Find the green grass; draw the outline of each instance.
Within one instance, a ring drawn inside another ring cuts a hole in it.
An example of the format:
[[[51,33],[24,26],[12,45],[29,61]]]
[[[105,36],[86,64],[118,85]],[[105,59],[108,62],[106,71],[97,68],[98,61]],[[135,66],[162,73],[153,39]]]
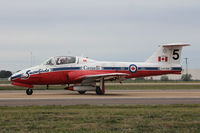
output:
[[[200,105],[145,105],[127,106],[123,105],[115,106],[100,106],[79,105],[75,106],[41,106],[19,107],[0,107],[0,132],[18,132],[22,133],[33,132],[45,132],[54,133],[58,132],[73,133],[131,133],[135,132],[142,133],[196,133],[200,132]]]
[[[27,88],[16,86],[0,86],[0,90],[23,90],[27,89]],[[61,85],[55,86],[51,85],[53,86],[49,86],[49,90],[62,90],[67,86]],[[38,90],[46,90],[46,86],[44,85],[37,85],[33,87],[35,88],[33,89]]]
[[[127,83],[200,83],[200,81],[196,80],[188,81],[174,80],[163,81],[159,80],[126,80],[122,82]]]
[[[169,90],[186,89],[186,90],[193,89],[200,89],[200,85],[144,85],[146,84],[142,85],[125,85],[121,84],[123,85],[114,85],[106,86],[106,90]],[[27,88],[15,86],[0,86],[0,90],[24,90]],[[66,87],[63,85],[59,86],[49,86],[49,90],[62,90]],[[46,88],[46,86],[35,86],[34,90],[45,90]]]
[[[7,80],[0,80],[0,84],[11,84],[11,82]]]
[[[170,90],[185,89],[200,89],[200,85],[114,85],[110,86],[107,86],[106,89],[109,90]]]

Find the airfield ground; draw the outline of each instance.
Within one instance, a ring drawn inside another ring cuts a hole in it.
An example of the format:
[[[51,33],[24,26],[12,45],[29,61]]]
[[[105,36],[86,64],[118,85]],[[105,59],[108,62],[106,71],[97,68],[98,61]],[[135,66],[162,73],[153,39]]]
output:
[[[148,83],[140,82],[135,82],[137,83],[132,82],[128,83],[126,82],[121,84],[119,83],[106,83],[106,90],[175,90],[179,89],[184,90],[184,89],[188,90],[195,89],[200,89],[200,82],[146,82]],[[0,90],[25,90],[26,88],[14,86],[12,86],[10,82],[4,81],[0,81]],[[64,90],[62,89],[66,87],[65,85],[50,85],[49,88],[49,90]],[[44,85],[37,85],[39,86],[35,86],[34,90],[46,90],[46,86]]]
[[[115,83],[106,83],[106,94],[102,96],[96,95],[95,92],[88,92],[82,96],[76,92],[69,91],[62,89],[66,86],[50,86],[48,90],[46,90],[46,86],[35,86],[33,95],[29,96],[25,95],[25,88],[13,86],[9,84],[0,84],[0,106],[19,106],[42,105],[81,105],[85,104],[94,105],[118,105],[123,104],[127,105],[136,104],[200,104],[200,82],[189,82],[191,83],[182,82],[174,83],[170,82],[165,83],[125,83],[121,84]]]
[[[77,92],[73,92],[65,90],[35,90],[33,95],[30,96],[26,95],[24,90],[12,90],[6,91],[8,90],[4,90],[0,91],[0,106],[25,106],[38,105],[42,106],[49,105],[60,105],[64,106],[69,105],[86,105],[84,104],[91,105],[120,105],[122,104],[127,105],[144,104],[148,104],[152,105],[157,104],[198,104],[200,103],[200,90],[107,90],[105,95],[96,95],[95,92],[87,92],[86,94],[82,95],[78,94]]]
[[[167,132],[194,133],[200,131],[200,84],[196,82],[194,83],[150,83],[146,84],[142,83],[135,84],[129,83],[123,85],[115,84],[107,84],[106,89],[107,87],[106,95],[102,96],[96,96],[94,92],[90,92],[85,95],[78,95],[77,93],[63,90],[63,86],[50,86],[50,90],[46,90],[45,86],[37,86],[33,96],[27,96],[25,93],[24,88],[16,87],[16,88],[5,83],[7,85],[0,85],[0,132],[65,132],[74,133],[78,132],[83,133],[105,133],[109,132],[118,133],[124,132],[128,133],[137,132],[151,132],[160,133]],[[110,104],[104,105],[110,101]]]
[[[200,105],[144,105],[128,106],[124,105],[112,106],[79,105],[75,106],[40,106],[18,107],[0,107],[0,132],[18,132],[22,133],[33,132],[50,132],[54,133],[58,132],[73,133],[121,133],[123,132],[130,133],[136,132],[141,133],[162,133],[166,132],[177,133],[198,133],[200,130]]]

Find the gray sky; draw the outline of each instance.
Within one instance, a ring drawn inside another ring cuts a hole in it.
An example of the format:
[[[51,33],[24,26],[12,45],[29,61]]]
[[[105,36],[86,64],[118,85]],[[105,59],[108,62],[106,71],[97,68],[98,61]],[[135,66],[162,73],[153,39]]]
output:
[[[99,60],[118,61],[145,61],[156,49],[159,44],[162,44],[176,42],[185,42],[193,45],[184,49],[183,58],[188,56],[190,64],[190,68],[200,68],[200,1],[198,0],[6,0],[0,0],[0,70],[4,69],[14,71],[30,67],[30,52],[33,52],[33,64],[36,65],[41,63],[45,60],[52,56],[63,55],[73,55],[84,56]]]

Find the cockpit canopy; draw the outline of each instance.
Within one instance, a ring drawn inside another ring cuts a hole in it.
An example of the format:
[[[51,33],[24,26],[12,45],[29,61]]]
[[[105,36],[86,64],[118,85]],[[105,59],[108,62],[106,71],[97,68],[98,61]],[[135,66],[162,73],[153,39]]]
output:
[[[70,56],[59,56],[57,57],[53,57],[48,60],[43,64],[47,65],[62,65],[76,63],[76,57]]]

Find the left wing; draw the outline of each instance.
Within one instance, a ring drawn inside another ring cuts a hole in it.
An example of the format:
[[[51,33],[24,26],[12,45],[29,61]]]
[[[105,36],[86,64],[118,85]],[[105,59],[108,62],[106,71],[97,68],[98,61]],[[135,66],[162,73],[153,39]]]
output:
[[[103,77],[104,79],[104,81],[120,80],[121,81],[125,80],[125,77],[129,76],[129,74],[123,73],[106,73],[102,74],[97,74],[85,75],[78,78],[75,80],[80,80],[82,84],[87,83],[97,82],[101,80]]]

